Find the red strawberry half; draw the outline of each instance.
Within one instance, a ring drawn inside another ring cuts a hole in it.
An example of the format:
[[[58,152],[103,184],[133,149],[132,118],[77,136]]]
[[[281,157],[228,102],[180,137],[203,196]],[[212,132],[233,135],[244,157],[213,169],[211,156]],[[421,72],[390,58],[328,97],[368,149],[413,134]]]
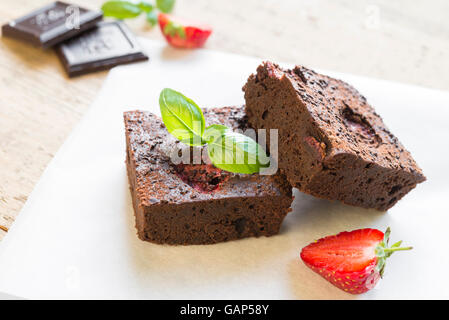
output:
[[[406,250],[413,249],[410,247],[400,247],[402,241],[397,242],[390,247],[388,245],[390,229],[386,230],[385,234],[379,230],[366,228],[347,232],[342,232],[336,235],[326,237],[313,242],[301,250],[301,258],[307,266],[333,284],[346,292],[353,294],[361,294],[373,288],[382,276],[384,271],[386,259],[395,251]]]
[[[177,18],[173,16],[162,13],[160,13],[158,17],[159,25],[162,32],[168,43],[175,47],[182,48],[197,48],[203,46],[206,41],[212,32],[211,28],[207,26],[189,22],[183,19]]]

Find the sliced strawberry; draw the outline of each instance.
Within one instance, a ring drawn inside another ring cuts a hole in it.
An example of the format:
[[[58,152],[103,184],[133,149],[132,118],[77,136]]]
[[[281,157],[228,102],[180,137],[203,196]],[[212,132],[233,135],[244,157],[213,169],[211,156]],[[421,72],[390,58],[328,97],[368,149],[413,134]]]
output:
[[[373,288],[382,276],[384,271],[386,259],[395,251],[413,249],[410,247],[400,247],[402,240],[387,248],[390,232],[389,227],[385,233],[375,229],[361,229],[348,232],[342,232],[336,235],[326,237],[318,240],[302,249],[301,254],[301,258],[307,266],[330,282],[334,285],[348,293],[357,294],[363,293]]]
[[[176,18],[170,15],[160,13],[158,17],[159,25],[162,32],[168,43],[175,47],[182,48],[195,48],[202,47],[212,32],[211,28],[207,26],[189,22],[184,19]]]

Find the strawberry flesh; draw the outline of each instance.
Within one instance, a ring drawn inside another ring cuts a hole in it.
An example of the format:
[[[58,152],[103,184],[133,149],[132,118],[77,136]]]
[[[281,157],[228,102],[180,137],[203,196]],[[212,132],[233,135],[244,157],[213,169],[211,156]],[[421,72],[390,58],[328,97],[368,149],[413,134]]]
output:
[[[303,248],[301,254],[301,258],[307,266],[330,282],[334,285],[348,293],[357,294],[363,293],[374,287],[380,278],[380,274],[376,267],[377,263],[376,248],[384,239],[384,233],[375,229],[361,229],[348,232],[342,232],[336,235],[325,237]]]
[[[206,193],[212,193],[218,190],[224,182],[230,179],[230,173],[219,169],[210,164],[185,164],[181,163],[174,166],[176,172],[179,177],[186,183],[195,189],[201,192]]]
[[[174,47],[183,48],[197,48],[202,47],[212,32],[212,29],[208,26],[190,22],[186,20],[162,13],[160,13],[158,17],[159,25],[162,32],[168,43]]]

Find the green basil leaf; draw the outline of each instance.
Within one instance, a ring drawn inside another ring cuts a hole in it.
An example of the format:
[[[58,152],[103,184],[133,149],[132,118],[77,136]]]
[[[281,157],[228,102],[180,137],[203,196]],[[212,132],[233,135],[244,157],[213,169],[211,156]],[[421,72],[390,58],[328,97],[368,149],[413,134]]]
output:
[[[262,147],[255,141],[249,137],[218,125],[214,125],[207,128],[204,136],[207,142],[207,146],[209,157],[214,166],[226,171],[247,174],[258,173],[262,167],[268,167],[269,165],[268,157]],[[212,135],[215,139],[210,139]]]
[[[143,12],[148,13],[153,11],[154,7],[152,4],[145,1],[139,1],[137,5]]]
[[[182,142],[194,146],[199,146],[205,143],[202,138],[205,128],[205,120],[202,112],[195,102],[176,91],[168,88],[162,90],[159,99],[160,109],[163,121],[168,131]]]
[[[103,12],[104,16],[113,17],[119,19],[135,18],[141,14],[142,10],[139,6],[131,2],[127,1],[120,1],[114,0],[112,1],[108,1],[103,4],[101,8]]]
[[[146,18],[147,22],[151,24],[151,26],[155,26],[157,24],[158,20],[157,12],[154,10],[152,11],[151,11],[146,14]]]
[[[159,10],[165,13],[167,13],[171,12],[174,6],[175,2],[175,0],[156,0],[156,5]]]
[[[212,142],[220,138],[220,136],[225,132],[223,131],[229,130],[229,128],[223,125],[217,124],[213,124],[206,128],[203,134],[203,140],[207,142],[206,143]]]

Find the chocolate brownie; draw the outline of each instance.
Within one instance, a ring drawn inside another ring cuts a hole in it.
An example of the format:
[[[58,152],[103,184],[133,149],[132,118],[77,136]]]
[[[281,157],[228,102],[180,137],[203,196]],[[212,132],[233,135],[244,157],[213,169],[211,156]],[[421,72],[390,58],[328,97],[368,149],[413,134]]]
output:
[[[278,233],[283,219],[290,210],[292,200],[291,185],[279,174],[271,176],[237,174],[221,171],[200,157],[189,155],[189,160],[195,160],[194,164],[189,161],[185,163],[174,163],[171,152],[182,153],[183,149],[176,148],[181,145],[167,130],[159,117],[149,112],[141,111],[130,111],[124,113],[127,149],[127,168],[139,239],[161,244],[208,244],[254,236],[270,236]],[[207,123],[221,123],[233,128],[245,129],[245,124],[243,107],[225,107],[203,111]]]
[[[293,186],[306,193],[330,200],[339,200],[347,204],[386,211],[419,183],[425,181],[424,175],[410,154],[392,133],[387,128],[380,117],[359,92],[347,83],[315,72],[302,66],[287,70],[271,62],[265,62],[257,68],[257,74],[252,74],[243,88],[245,95],[248,122],[253,128],[279,129],[279,168]]]

